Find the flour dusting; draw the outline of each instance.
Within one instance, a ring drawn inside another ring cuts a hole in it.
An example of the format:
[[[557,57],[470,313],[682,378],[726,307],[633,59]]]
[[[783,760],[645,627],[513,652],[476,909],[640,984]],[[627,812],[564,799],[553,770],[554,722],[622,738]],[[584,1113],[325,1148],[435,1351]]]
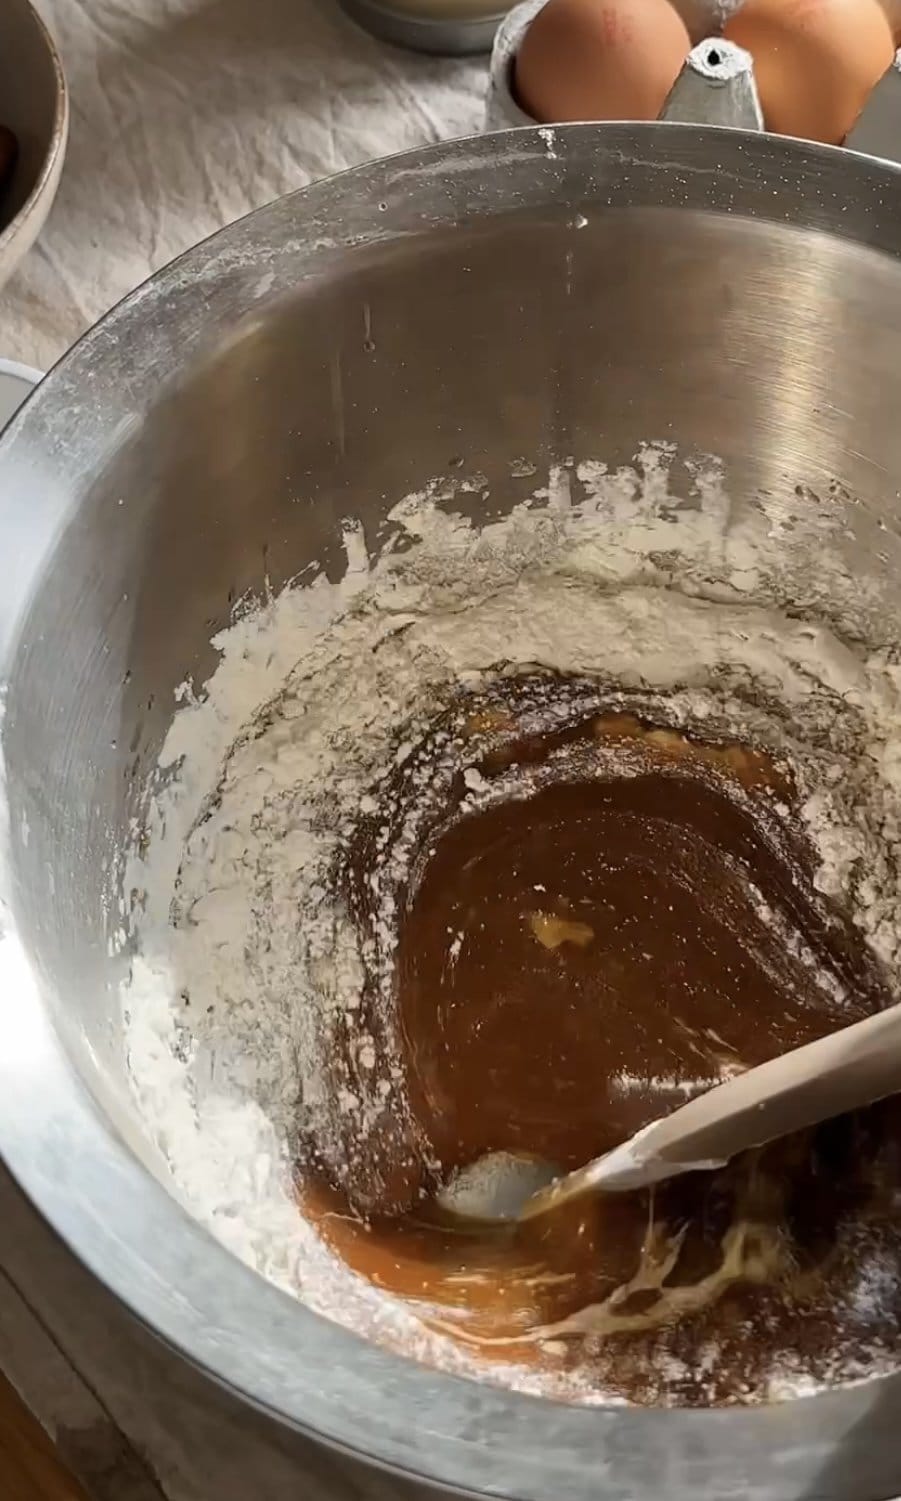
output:
[[[603,1401],[570,1371],[555,1377],[518,1364],[486,1369],[469,1350],[424,1324],[416,1308],[383,1294],[343,1266],[298,1209],[291,1174],[299,1136],[313,1137],[334,1175],[375,1153],[386,1129],[414,1136],[388,997],[396,942],[395,892],[418,833],[415,812],[403,827],[379,832],[387,856],[374,867],[379,924],[364,936],[336,894],[332,873],[360,820],[384,808],[380,794],[399,773],[428,800],[445,773],[439,736],[428,764],[418,761],[416,747],[454,691],[537,666],[666,703],[668,724],[709,726],[789,756],[802,792],[803,817],[817,854],[819,890],[847,904],[866,940],[901,993],[901,682],[894,644],[871,639],[876,603],[847,568],[826,507],[816,524],[817,569],[806,576],[803,547],[781,545],[782,516],[761,500],[738,515],[720,467],[713,459],[680,460],[670,445],[647,445],[630,467],[609,472],[602,462],[556,465],[532,498],[478,527],[465,513],[480,481],[437,482],[395,504],[377,554],[355,520],[345,523],[346,572],[337,583],[320,573],[243,608],[214,642],[221,659],[208,683],[183,688],[122,876],[122,925],[117,941],[135,951],[122,1001],[131,1080],[139,1110],[173,1188],[192,1212],[244,1261],[316,1310],[435,1363],[528,1389]],[[360,997],[366,981],[387,998],[367,1030],[359,1025]],[[788,1367],[774,1374],[770,1396],[803,1392],[809,1377]],[[469,768],[465,793],[475,807],[504,792]],[[879,1287],[880,1265],[861,1269],[860,1300]],[[842,1377],[870,1374],[880,1365],[876,1351],[858,1369],[842,1364]]]

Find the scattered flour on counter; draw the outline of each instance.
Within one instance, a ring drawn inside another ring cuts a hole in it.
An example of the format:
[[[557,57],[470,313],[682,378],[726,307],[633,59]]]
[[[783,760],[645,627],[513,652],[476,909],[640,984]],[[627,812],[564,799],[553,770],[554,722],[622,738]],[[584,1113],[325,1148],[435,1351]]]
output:
[[[461,1346],[425,1329],[412,1310],[376,1290],[340,1265],[299,1212],[292,1188],[292,1155],[300,1123],[312,1130],[333,1167],[365,1146],[387,1114],[403,1125],[407,1113],[391,1016],[378,1018],[378,1036],[356,1031],[364,975],[391,963],[396,915],[386,891],[378,934],[363,940],[330,885],[331,867],[361,815],[376,811],[378,786],[412,753],[413,744],[456,685],[477,686],[501,668],[542,667],[664,696],[672,723],[727,723],[735,732],[790,751],[805,793],[804,815],[819,856],[821,889],[851,902],[861,930],[901,982],[901,779],[899,671],[889,652],[860,644],[880,607],[829,544],[829,515],[819,528],[816,579],[804,575],[803,547],[787,555],[764,501],[739,516],[715,461],[689,463],[677,485],[672,447],[648,445],[633,467],[610,472],[600,463],[556,467],[535,496],[479,528],[453,509],[460,488],[437,483],[393,507],[387,543],[371,558],[360,525],[345,524],[346,574],[336,583],[321,575],[246,607],[214,641],[220,664],[203,688],[183,687],[123,877],[121,942],[135,949],[122,1000],[130,1073],[138,1108],[172,1185],[187,1207],[244,1261],[321,1312],[450,1369],[486,1371]],[[600,1402],[604,1397],[518,1367],[491,1367],[490,1379]],[[323,1084],[336,1055],[342,1059],[337,1095]],[[804,619],[784,612],[795,596],[811,602]],[[475,799],[485,791],[475,770],[466,782]],[[835,619],[855,626],[843,640]]]

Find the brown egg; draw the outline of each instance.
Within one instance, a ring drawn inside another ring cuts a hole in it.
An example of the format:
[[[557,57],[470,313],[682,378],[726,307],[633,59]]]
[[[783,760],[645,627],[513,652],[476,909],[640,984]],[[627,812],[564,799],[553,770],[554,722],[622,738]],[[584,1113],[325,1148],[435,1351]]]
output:
[[[751,52],[766,127],[774,132],[834,144],[840,143],[851,129],[869,94],[893,60],[894,47],[890,25],[878,0],[747,0],[723,29],[726,37]]]
[[[515,90],[521,107],[539,122],[626,119],[646,120],[656,118],[690,49],[688,30],[669,0],[548,0],[526,31],[515,59]]]
[[[901,43],[901,0],[880,0],[881,7],[885,13],[892,31],[893,39],[896,49]]]

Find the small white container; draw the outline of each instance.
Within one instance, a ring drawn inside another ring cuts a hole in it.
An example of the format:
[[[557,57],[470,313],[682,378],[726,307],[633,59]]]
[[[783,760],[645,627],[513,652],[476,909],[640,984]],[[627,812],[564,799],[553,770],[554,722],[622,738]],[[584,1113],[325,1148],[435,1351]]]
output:
[[[0,432],[42,377],[41,372],[22,364],[4,359],[0,359]]]
[[[343,10],[359,25],[376,37],[398,47],[439,56],[465,56],[489,53],[499,23],[506,8],[502,0],[495,4],[490,0],[340,0]]]

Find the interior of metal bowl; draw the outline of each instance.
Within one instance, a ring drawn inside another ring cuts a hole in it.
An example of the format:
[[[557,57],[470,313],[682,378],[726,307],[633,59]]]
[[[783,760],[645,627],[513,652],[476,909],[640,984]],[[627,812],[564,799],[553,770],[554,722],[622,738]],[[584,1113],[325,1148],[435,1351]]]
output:
[[[91,1267],[163,1337],[276,1416],[384,1463],[463,1490],[521,1497],[646,1496],[665,1488],[737,1497],[891,1495],[901,1487],[901,1457],[891,1435],[899,1377],[774,1407],[715,1413],[570,1409],[440,1374],[375,1348],[312,1315],[239,1264],[197,1226],[156,1177],[128,1087],[110,936],[117,919],[108,885],[186,676],[204,681],[215,663],[210,639],[243,594],[282,584],[314,560],[341,571],[341,519],[359,516],[373,546],[392,503],[459,464],[483,475],[495,511],[511,504],[510,464],[587,458],[626,463],[648,439],[723,458],[737,526],[761,491],[795,515],[828,508],[846,583],[867,574],[859,634],[901,642],[898,367],[901,338],[901,176],[887,165],[785,141],[674,125],[513,132],[372,165],[265,208],[186,256],[126,301],[70,353],[13,422],[0,447],[4,557],[11,560],[0,615],[9,669],[2,744],[8,802],[6,891],[14,921],[0,950],[6,1029],[0,1057],[0,1149],[37,1205]],[[798,611],[829,612],[811,548],[785,530]]]

